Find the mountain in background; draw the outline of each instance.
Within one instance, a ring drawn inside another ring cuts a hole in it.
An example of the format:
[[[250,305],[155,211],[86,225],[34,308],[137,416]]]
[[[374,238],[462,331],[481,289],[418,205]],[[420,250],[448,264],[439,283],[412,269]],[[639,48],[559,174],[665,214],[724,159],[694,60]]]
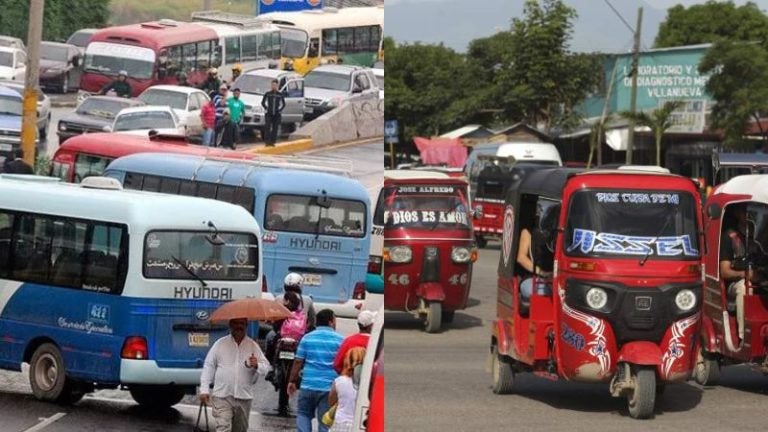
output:
[[[523,0],[401,0],[386,4],[385,23],[385,33],[399,42],[441,43],[460,52],[466,51],[467,45],[473,39],[491,35],[500,30],[510,29],[511,17],[522,16]],[[632,32],[602,0],[567,0],[566,3],[577,10],[578,17],[575,23],[571,50],[583,52],[625,52],[632,49]],[[659,26],[666,16],[666,9],[654,7],[644,0],[610,0],[614,6],[633,28],[636,23],[638,6],[644,8],[642,40],[644,48],[651,48]],[[657,4],[661,0],[650,0]]]

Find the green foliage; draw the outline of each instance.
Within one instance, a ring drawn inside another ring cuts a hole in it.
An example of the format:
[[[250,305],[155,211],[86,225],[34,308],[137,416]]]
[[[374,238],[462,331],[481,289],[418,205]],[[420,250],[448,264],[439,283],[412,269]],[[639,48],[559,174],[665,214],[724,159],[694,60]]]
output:
[[[117,25],[129,24],[156,20],[164,18],[188,21],[192,12],[201,10],[202,2],[198,0],[168,0],[143,2],[134,0],[112,0],[110,5],[112,19],[109,23]],[[211,5],[214,10],[253,15],[255,11],[255,0],[212,0]]]
[[[50,174],[51,160],[49,156],[43,154],[36,157],[34,171],[35,175],[47,176]]]
[[[75,30],[90,27],[102,27],[106,24],[109,17],[109,0],[46,0],[44,9],[43,40],[65,41]],[[26,41],[28,33],[29,2],[22,0],[0,0],[0,25],[3,34],[18,37]]]
[[[386,67],[386,118],[396,118],[405,126],[405,140],[416,134],[431,135],[470,123],[493,125],[524,121],[536,126],[568,128],[576,125],[580,120],[572,111],[598,83],[601,75],[602,58],[596,55],[571,53],[568,48],[575,12],[561,0],[526,0],[523,17],[513,19],[510,31],[499,32],[492,36],[471,41],[466,55],[461,55],[441,45],[397,45],[390,39],[385,39]]]
[[[716,44],[709,50],[700,63],[699,68],[700,73],[711,73],[706,89],[716,101],[712,111],[711,121],[712,127],[723,131],[726,144],[732,147],[739,147],[742,143],[744,132],[751,120],[758,120],[762,113],[768,112],[768,50],[763,46],[756,44],[725,42]],[[763,139],[768,141],[768,131],[762,131]]]
[[[710,0],[703,4],[693,5],[687,8],[681,5],[674,6],[668,10],[666,20],[660,25],[654,45],[659,48],[707,43],[712,43],[725,40],[754,41],[765,41],[768,36],[768,19],[755,3],[749,2],[741,6],[737,6],[731,1],[726,2]]]
[[[667,101],[659,108],[651,112],[634,112],[624,111],[619,114],[623,117],[632,120],[638,125],[650,128],[654,135],[656,146],[656,164],[661,166],[661,149],[663,137],[666,131],[673,126],[673,120],[672,113],[686,104],[682,101]]]

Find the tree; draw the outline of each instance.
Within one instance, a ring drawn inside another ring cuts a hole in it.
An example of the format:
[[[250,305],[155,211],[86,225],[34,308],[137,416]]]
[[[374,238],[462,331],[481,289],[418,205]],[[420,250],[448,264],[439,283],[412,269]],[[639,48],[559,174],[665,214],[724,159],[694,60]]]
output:
[[[392,45],[386,41],[386,72],[385,79],[386,94],[385,103],[385,118],[390,119],[398,119],[403,128],[403,135],[406,140],[413,136],[424,135],[428,136],[440,134],[449,129],[464,125],[470,112],[475,109],[475,105],[466,103],[467,95],[473,91],[476,84],[471,79],[468,65],[463,56],[442,45]]]
[[[707,43],[713,43],[725,40],[754,41],[765,41],[768,37],[768,18],[755,3],[749,2],[741,6],[736,6],[732,1],[724,2],[710,0],[703,4],[693,5],[687,8],[681,5],[674,6],[668,10],[666,19],[660,25],[654,45],[659,48]]]
[[[568,46],[576,13],[574,9],[566,6],[562,0],[526,0],[523,17],[513,19],[510,38],[506,50],[502,52],[495,83],[498,89],[500,107],[508,118],[524,120],[533,125],[543,125],[545,129],[573,123],[573,109],[597,84],[600,74],[599,63],[596,56],[569,53]]]
[[[711,121],[712,127],[723,131],[726,144],[732,147],[739,145],[751,120],[755,120],[764,141],[768,143],[768,131],[764,130],[760,122],[761,114],[768,112],[768,50],[763,46],[752,43],[737,43],[726,41],[714,45],[701,60],[698,71],[703,74],[711,74],[706,86],[707,92],[717,101],[712,109]]]
[[[644,112],[637,112],[633,113],[628,111],[623,111],[620,115],[627,119],[633,120],[636,124],[650,128],[655,138],[656,150],[656,164],[661,166],[661,149],[663,137],[666,131],[673,126],[673,120],[672,113],[686,104],[682,101],[667,101],[659,108],[650,113]]]
[[[88,27],[102,27],[106,24],[109,17],[109,0],[47,0],[44,9],[43,40],[66,40],[74,31]],[[18,0],[0,0],[0,26],[3,30],[3,34],[14,36],[26,40],[28,33],[28,26],[29,2]]]

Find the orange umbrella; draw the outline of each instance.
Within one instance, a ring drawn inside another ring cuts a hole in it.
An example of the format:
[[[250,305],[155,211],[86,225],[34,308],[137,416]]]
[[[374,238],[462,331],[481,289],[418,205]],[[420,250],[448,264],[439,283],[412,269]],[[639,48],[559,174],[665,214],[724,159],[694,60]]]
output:
[[[210,322],[217,322],[228,321],[232,319],[246,318],[250,320],[271,321],[286,319],[292,316],[290,311],[283,305],[277,301],[254,298],[246,298],[232,301],[225,304],[220,307],[213,312],[210,317]]]

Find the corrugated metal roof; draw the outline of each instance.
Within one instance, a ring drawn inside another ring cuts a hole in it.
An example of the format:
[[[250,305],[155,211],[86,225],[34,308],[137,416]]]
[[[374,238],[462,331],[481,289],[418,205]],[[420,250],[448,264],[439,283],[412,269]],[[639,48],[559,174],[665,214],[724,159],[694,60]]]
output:
[[[474,132],[483,127],[482,125],[469,125],[462,127],[439,136],[441,138],[448,138],[452,139],[459,138],[463,137],[463,136]]]

